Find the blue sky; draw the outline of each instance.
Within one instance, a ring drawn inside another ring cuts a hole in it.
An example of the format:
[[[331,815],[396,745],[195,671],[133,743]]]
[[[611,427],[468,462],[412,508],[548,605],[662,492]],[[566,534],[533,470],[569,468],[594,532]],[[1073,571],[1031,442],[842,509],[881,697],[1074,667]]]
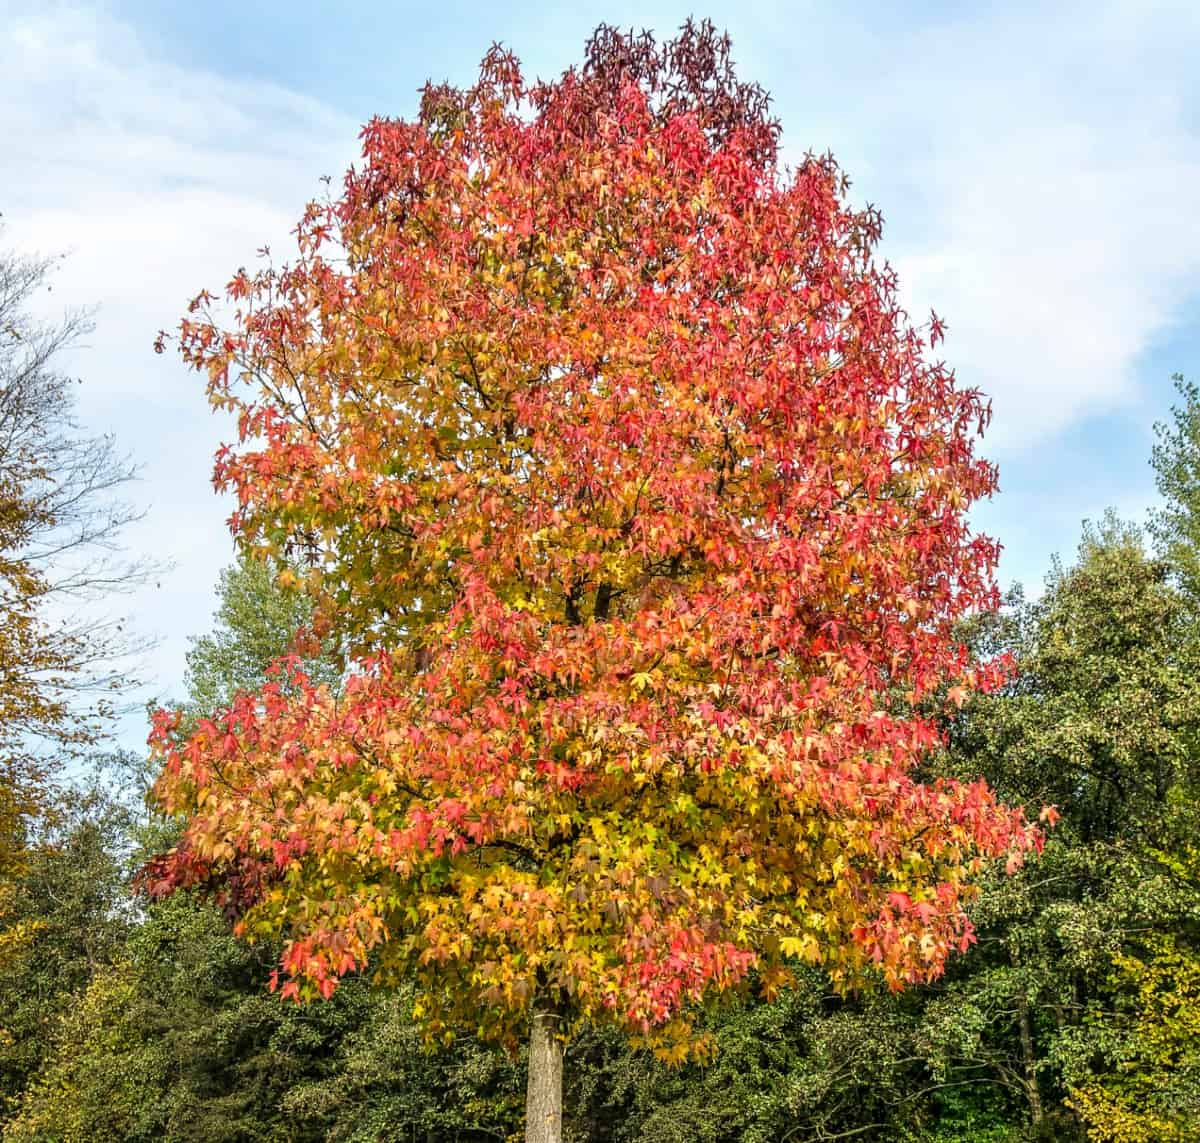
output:
[[[372,114],[411,115],[424,78],[467,80],[494,39],[513,47],[530,74],[550,75],[575,61],[598,21],[672,31],[691,11],[729,29],[741,72],[773,92],[788,156],[831,149],[853,178],[852,198],[881,206],[887,223],[881,253],[897,266],[914,314],[934,308],[950,322],[945,354],[963,379],[993,397],[996,418],[983,448],[1000,463],[1002,492],[976,519],[1005,545],[1000,578],[1038,588],[1053,552],[1072,553],[1081,521],[1111,507],[1139,519],[1155,498],[1148,461],[1154,421],[1168,414],[1173,371],[1200,377],[1200,6],[1189,3],[973,4],[713,3],[704,8],[673,4],[359,3],[252,2],[59,4],[0,0],[0,207],[11,246],[70,255],[42,306],[99,305],[96,331],[71,359],[88,427],[113,431],[145,467],[136,495],[150,510],[128,538],[134,549],[175,562],[175,569],[131,601],[137,627],[161,641],[145,665],[155,694],[178,694],[188,636],[208,628],[217,573],[232,555],[222,505],[210,490],[211,454],[229,427],[207,411],[199,379],[150,349],[156,330],[176,324],[187,299],[202,287],[218,288],[266,242],[282,254],[288,231],[323,174],[338,175],[355,156],[357,127]]]

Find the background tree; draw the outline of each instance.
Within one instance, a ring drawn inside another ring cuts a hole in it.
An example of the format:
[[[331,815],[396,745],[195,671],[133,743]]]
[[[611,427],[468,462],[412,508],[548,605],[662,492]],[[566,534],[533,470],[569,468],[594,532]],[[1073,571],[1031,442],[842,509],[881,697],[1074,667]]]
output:
[[[1060,1139],[1082,1134],[1064,1102],[1069,1088],[1090,1071],[1097,1049],[1087,1014],[1110,999],[1112,959],[1133,949],[1140,933],[1171,930],[1181,919],[1179,898],[1153,856],[1175,836],[1172,805],[1184,791],[1195,790],[1198,774],[1193,744],[1200,721],[1200,688],[1190,650],[1192,617],[1187,601],[1171,582],[1169,566],[1145,551],[1139,530],[1110,517],[1085,531],[1075,566],[1056,568],[1040,601],[1017,605],[980,640],[1017,656],[1021,674],[1006,689],[966,705],[951,741],[951,764],[965,772],[983,772],[1003,796],[1021,805],[1055,804],[1062,816],[1037,864],[987,887],[974,911],[980,942],[943,983],[922,1018],[927,1054],[945,1080],[994,1084],[1023,1105],[1036,1137]]]
[[[968,610],[993,603],[994,544],[969,535],[964,513],[994,486],[994,470],[971,453],[987,409],[935,361],[898,306],[893,275],[872,261],[879,217],[844,205],[844,178],[828,158],[785,172],[774,160],[774,131],[730,77],[726,43],[693,25],[665,49],[602,32],[582,69],[549,84],[524,84],[514,58],[496,49],[470,91],[429,90],[417,122],[372,121],[341,198],[306,211],[294,266],[234,277],[229,329],[207,314],[203,295],[180,333],[185,358],[208,376],[213,403],[239,414],[239,442],[219,452],[217,480],[238,495],[233,527],[246,549],[304,557],[321,624],[351,654],[354,672],[336,697],[294,669],[186,736],[167,715],[156,726],[160,804],[186,821],[183,841],[151,875],[157,890],[216,882],[241,910],[240,933],[284,938],[285,993],[328,997],[342,975],[371,963],[383,981],[416,980],[429,1024],[473,1017],[480,1035],[514,1041],[531,1022],[528,1138],[559,1138],[561,1036],[586,1021],[611,1020],[639,1035],[680,1036],[687,1004],[758,975],[769,993],[791,979],[796,960],[822,965],[842,988],[876,973],[894,986],[933,977],[971,934],[961,906],[984,859],[1025,850],[1037,835],[978,782],[918,782],[912,770],[936,739],[932,723],[891,701],[951,683],[955,699],[975,684],[951,625]]]
[[[1152,458],[1158,490],[1164,501],[1162,507],[1151,513],[1151,531],[1161,551],[1178,573],[1185,588],[1194,600],[1200,600],[1200,391],[1179,373],[1173,379],[1182,402],[1172,408],[1170,421],[1155,424],[1157,439]]]
[[[1194,723],[1184,728],[1178,748],[1194,767],[1186,782],[1171,781],[1144,856],[1143,879],[1160,887],[1158,905],[1140,931],[1113,953],[1104,1002],[1092,1002],[1088,1015],[1092,1039],[1098,1048],[1086,1067],[1078,1072],[1069,1100],[1087,1124],[1089,1137],[1114,1143],[1183,1140],[1200,1134],[1200,1057],[1195,1049],[1200,1026],[1200,858],[1196,846],[1196,785],[1197,729]],[[1200,399],[1195,386],[1176,375],[1181,404],[1173,408],[1170,421],[1156,426],[1158,442],[1151,457],[1164,506],[1152,514],[1151,527],[1157,546],[1189,605],[1188,624],[1169,661],[1179,671],[1195,676],[1200,592]]]
[[[54,1027],[95,973],[109,963],[122,944],[133,918],[128,893],[128,813],[97,790],[84,793],[60,793],[51,804],[51,811],[26,828],[20,871],[10,871],[6,886],[10,889],[9,924],[24,931],[24,940],[7,948],[0,980],[0,1120],[8,1115],[25,1087],[38,1075],[51,1051]]]
[[[7,850],[20,845],[23,820],[36,808],[38,790],[50,755],[95,744],[114,700],[128,681],[123,669],[136,647],[119,622],[98,617],[86,604],[136,584],[151,568],[124,560],[118,549],[119,533],[137,514],[120,500],[119,491],[136,475],[132,464],[118,452],[111,437],[88,437],[74,420],[74,381],[59,370],[62,356],[89,327],[87,315],[73,312],[54,325],[38,321],[29,313],[34,294],[47,287],[53,262],[0,251],[0,870],[9,858]]]
[[[298,636],[303,642],[313,623],[311,602],[304,594],[278,586],[280,578],[291,582],[295,573],[287,566],[242,557],[231,567],[222,572],[217,590],[218,602],[214,631],[194,638],[187,656],[185,715],[192,721],[213,715],[229,707],[240,692],[251,692],[262,686],[273,663],[294,649]],[[305,674],[316,682],[336,691],[340,679],[334,649],[308,640],[301,649],[311,652],[304,659]]]
[[[91,810],[92,796],[53,788],[57,764],[93,749],[107,728],[105,721],[128,679],[124,670],[135,647],[118,622],[100,618],[92,604],[138,582],[150,568],[120,558],[119,531],[136,515],[120,501],[119,491],[135,474],[109,437],[89,437],[74,420],[74,381],[60,371],[62,356],[89,327],[86,314],[70,313],[54,324],[31,316],[36,293],[48,287],[52,261],[0,251],[0,950],[6,969],[0,992],[0,1096],[7,1107],[47,1054],[47,1034],[67,1000],[119,939],[124,920],[113,896],[111,830]]]
[[[1069,1103],[1083,1116],[1091,1139],[1108,1143],[1183,1143],[1196,1138],[1200,1127],[1200,960],[1195,943],[1171,934],[1148,937],[1140,954],[1122,953],[1114,958],[1115,974],[1112,983],[1118,1007],[1101,1021],[1107,1067],[1094,1067],[1071,1092]]]

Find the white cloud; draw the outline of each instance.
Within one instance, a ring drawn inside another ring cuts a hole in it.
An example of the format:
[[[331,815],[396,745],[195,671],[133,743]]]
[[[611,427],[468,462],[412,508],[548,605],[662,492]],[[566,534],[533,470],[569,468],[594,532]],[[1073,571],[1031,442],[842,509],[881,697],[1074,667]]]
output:
[[[95,333],[72,356],[68,366],[82,377],[81,410],[91,431],[112,430],[144,466],[144,481],[133,494],[150,512],[127,536],[132,549],[174,561],[175,568],[130,601],[137,629],[162,639],[146,666],[158,689],[177,686],[188,636],[207,630],[216,574],[231,558],[232,544],[222,521],[229,510],[210,491],[212,453],[231,425],[210,415],[200,381],[171,356],[151,352],[156,331],[176,326],[188,299],[204,287],[216,290],[265,243],[283,250],[304,202],[320,191],[321,174],[340,175],[356,152],[357,125],[313,101],[277,88],[174,67],[150,56],[132,30],[93,8],[60,8],[5,16],[5,36],[0,41],[0,74],[5,75],[5,99],[0,105],[0,207],[5,217],[4,241],[23,249],[69,254],[42,305],[48,317],[69,306],[99,306]],[[135,719],[124,735],[132,746],[143,732]]]
[[[1143,139],[1062,122],[1016,136],[1000,136],[956,155],[934,172],[934,186],[941,199],[942,238],[927,252],[905,252],[900,259],[913,297],[951,310],[951,333],[947,350],[965,377],[994,397],[997,415],[991,444],[1004,448],[1039,444],[1080,416],[1093,416],[1136,401],[1139,391],[1136,368],[1140,357],[1165,331],[1200,283],[1200,227],[1195,224],[1193,188],[1200,184],[1200,153],[1195,140],[1167,131]]]
[[[798,143],[832,147],[856,179],[855,192],[880,203],[888,220],[883,247],[901,274],[906,301],[920,320],[933,308],[950,321],[945,353],[963,380],[993,396],[996,415],[988,449],[1010,454],[1045,442],[1070,423],[1136,403],[1138,358],[1168,331],[1200,289],[1200,234],[1195,191],[1200,182],[1200,94],[1192,63],[1200,50],[1200,19],[1196,5],[1124,4],[981,6],[889,38],[865,38],[805,89],[805,101],[785,108],[800,133],[816,87],[816,138],[799,136]]]

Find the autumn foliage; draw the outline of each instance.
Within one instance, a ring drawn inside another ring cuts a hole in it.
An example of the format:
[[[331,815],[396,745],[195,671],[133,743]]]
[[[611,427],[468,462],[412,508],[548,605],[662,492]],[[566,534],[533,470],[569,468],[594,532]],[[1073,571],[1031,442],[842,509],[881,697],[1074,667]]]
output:
[[[898,304],[894,273],[874,259],[880,217],[847,205],[843,175],[828,157],[783,167],[760,93],[733,80],[721,41],[694,27],[666,48],[601,30],[583,67],[551,83],[526,83],[511,55],[494,49],[469,91],[428,88],[417,120],[372,120],[340,195],[305,210],[293,264],[235,276],[222,315],[201,295],[179,334],[184,359],[207,377],[212,404],[237,416],[237,439],[218,453],[215,483],[237,497],[231,528],[247,550],[298,560],[319,612],[316,635],[348,648],[341,686],[313,685],[289,659],[271,684],[186,734],[168,712],[155,720],[159,803],[185,822],[182,844],[147,873],[155,891],[200,884],[218,892],[247,936],[283,937],[282,990],[301,998],[331,993],[340,975],[370,966],[383,979],[416,978],[429,1024],[468,1021],[491,1038],[519,1036],[535,996],[580,1020],[612,1020],[642,1036],[671,1038],[692,1000],[754,980],[772,993],[800,962],[822,966],[841,987],[878,975],[894,987],[934,977],[972,935],[963,907],[981,863],[1038,845],[1037,831],[980,783],[921,782],[915,770],[937,742],[936,707],[987,683],[951,637],[956,618],[994,604],[995,544],[968,531],[967,508],[994,489],[994,470],[972,452],[988,411],[932,354],[940,326],[912,327]]]

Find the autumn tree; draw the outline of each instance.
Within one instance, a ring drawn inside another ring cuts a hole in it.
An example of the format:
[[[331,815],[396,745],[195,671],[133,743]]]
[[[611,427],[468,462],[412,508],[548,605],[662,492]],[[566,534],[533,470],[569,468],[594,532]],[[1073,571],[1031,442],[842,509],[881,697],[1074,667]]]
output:
[[[36,293],[48,289],[54,260],[0,252],[0,766],[4,767],[3,799],[20,798],[39,741],[58,749],[94,743],[103,716],[126,680],[120,665],[132,647],[118,622],[96,617],[85,604],[137,583],[148,568],[123,558],[119,546],[120,532],[137,514],[120,496],[137,471],[109,436],[88,436],[75,418],[75,379],[62,371],[62,358],[90,327],[87,313],[69,312],[58,322],[43,322],[31,313]]]
[[[1200,1134],[1200,852],[1196,845],[1197,814],[1194,787],[1177,806],[1181,836],[1171,852],[1158,852],[1151,873],[1170,888],[1169,909],[1155,914],[1129,947],[1113,958],[1112,1002],[1093,1011],[1093,1034],[1103,1049],[1099,1059],[1071,1092],[1069,1101],[1087,1125],[1089,1139],[1106,1143],[1181,1143]]]
[[[284,937],[280,988],[298,1000],[331,995],[340,977],[369,965],[381,983],[416,979],[429,1032],[460,1023],[509,1044],[530,1035],[528,1139],[559,1138],[562,1041],[584,1022],[612,1022],[670,1055],[685,1053],[688,1005],[755,980],[773,995],[802,963],[821,966],[841,989],[872,978],[896,987],[931,978],[972,936],[963,907],[982,863],[1035,845],[1037,832],[979,782],[920,781],[913,771],[938,736],[917,705],[943,687],[955,702],[986,681],[952,637],[955,619],[994,602],[994,543],[968,531],[967,508],[994,489],[994,469],[972,453],[988,408],[931,354],[942,327],[912,328],[898,303],[894,273],[875,259],[879,214],[847,205],[845,179],[830,157],[783,167],[762,91],[736,81],[727,43],[704,24],[665,44],[600,29],[582,66],[549,83],[526,83],[513,56],[495,48],[470,89],[427,88],[416,120],[372,120],[340,195],[305,210],[293,264],[234,276],[224,312],[202,293],[179,330],[183,358],[207,378],[213,404],[236,415],[237,439],[217,453],[216,482],[237,498],[231,526],[246,551],[299,561],[316,607],[316,633],[346,648],[349,672],[336,695],[285,660],[275,680],[192,730],[161,714],[153,732],[160,804],[187,823],[180,844],[147,872],[153,887],[218,886],[246,937]]]
[[[46,807],[46,783],[63,755],[91,748],[103,734],[106,718],[128,679],[129,654],[137,648],[119,623],[99,613],[93,605],[113,592],[136,584],[149,568],[122,559],[119,546],[120,530],[137,515],[121,501],[120,490],[134,475],[134,469],[108,436],[88,436],[75,419],[75,380],[62,372],[62,358],[88,326],[87,314],[69,313],[57,322],[41,321],[32,313],[37,294],[48,288],[53,262],[0,250],[0,948],[7,962],[30,935],[16,896],[34,820]]]

